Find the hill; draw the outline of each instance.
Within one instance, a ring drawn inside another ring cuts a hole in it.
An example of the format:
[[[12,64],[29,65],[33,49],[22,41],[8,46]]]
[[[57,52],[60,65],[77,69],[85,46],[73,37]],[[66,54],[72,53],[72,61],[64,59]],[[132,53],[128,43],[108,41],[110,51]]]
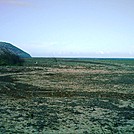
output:
[[[21,58],[31,58],[30,54],[29,54],[24,51],[9,43],[4,42],[0,42],[0,54],[5,53],[3,52],[8,51],[14,54],[19,56]]]

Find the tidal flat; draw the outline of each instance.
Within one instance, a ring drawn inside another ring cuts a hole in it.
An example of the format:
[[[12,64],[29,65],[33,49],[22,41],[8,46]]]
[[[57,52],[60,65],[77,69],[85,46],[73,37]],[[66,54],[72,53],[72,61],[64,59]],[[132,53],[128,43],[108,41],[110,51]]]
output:
[[[134,134],[134,59],[99,59],[65,58],[31,58],[25,60],[24,66],[0,66],[0,134],[63,134]]]

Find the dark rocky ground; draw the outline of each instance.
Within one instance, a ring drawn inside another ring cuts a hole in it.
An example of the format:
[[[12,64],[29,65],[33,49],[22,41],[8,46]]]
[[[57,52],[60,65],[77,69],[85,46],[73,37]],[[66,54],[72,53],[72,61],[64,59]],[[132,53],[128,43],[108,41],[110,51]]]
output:
[[[53,62],[51,58],[51,62],[45,62],[45,64],[40,64],[35,66],[28,61],[29,65],[22,66],[18,67],[0,67],[0,134],[10,134],[14,133],[19,134],[78,134],[134,134],[134,72],[134,65],[132,60],[131,62],[125,61],[123,62],[119,61],[101,61],[101,63],[97,61],[83,62],[70,61],[66,62],[60,60],[58,64],[52,64]]]

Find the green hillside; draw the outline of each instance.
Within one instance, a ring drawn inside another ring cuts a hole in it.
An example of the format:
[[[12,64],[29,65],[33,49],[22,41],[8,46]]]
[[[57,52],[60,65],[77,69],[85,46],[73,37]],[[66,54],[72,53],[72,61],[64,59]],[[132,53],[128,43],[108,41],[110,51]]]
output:
[[[3,52],[4,54],[4,51],[8,51],[14,54],[19,56],[21,58],[30,58],[31,57],[30,54],[27,53],[13,45],[9,43],[4,42],[0,42],[0,56]]]

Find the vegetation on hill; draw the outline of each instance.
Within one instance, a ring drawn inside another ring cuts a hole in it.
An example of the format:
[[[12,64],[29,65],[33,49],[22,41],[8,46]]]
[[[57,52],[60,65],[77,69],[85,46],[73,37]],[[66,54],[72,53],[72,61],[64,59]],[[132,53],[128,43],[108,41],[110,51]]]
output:
[[[9,43],[4,42],[0,42],[0,54],[4,53],[3,52],[3,50],[7,50],[16,55],[17,55],[22,58],[31,58],[31,56],[27,53],[13,45]]]
[[[0,65],[22,65],[24,61],[24,59],[20,58],[21,57],[15,54],[10,52],[11,51],[5,50],[1,50],[3,51],[0,55]]]

